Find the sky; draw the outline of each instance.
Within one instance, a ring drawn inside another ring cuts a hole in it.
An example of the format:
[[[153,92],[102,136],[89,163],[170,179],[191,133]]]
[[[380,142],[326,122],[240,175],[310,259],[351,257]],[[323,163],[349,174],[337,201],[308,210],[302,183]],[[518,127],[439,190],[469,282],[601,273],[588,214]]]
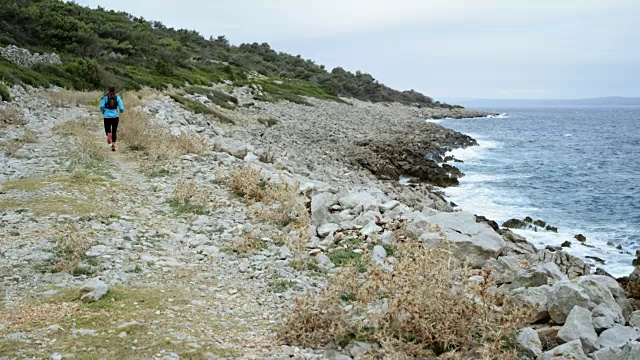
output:
[[[324,65],[329,69],[339,66],[351,71],[360,70],[371,74],[380,82],[399,90],[414,89],[440,100],[452,100],[466,98],[578,98],[608,96],[640,96],[640,5],[640,0],[319,0],[152,0],[76,0],[78,4],[125,11],[149,20],[157,20],[170,27],[196,30],[206,37],[225,35],[233,45],[248,42],[269,43],[273,49],[302,56]]]

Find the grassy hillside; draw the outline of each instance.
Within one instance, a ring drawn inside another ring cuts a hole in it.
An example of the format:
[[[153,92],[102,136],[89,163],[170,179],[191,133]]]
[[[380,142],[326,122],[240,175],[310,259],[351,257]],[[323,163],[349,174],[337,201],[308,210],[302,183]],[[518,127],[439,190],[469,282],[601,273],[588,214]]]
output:
[[[21,68],[0,57],[0,80],[10,83],[24,83],[36,86],[54,85],[82,90],[101,89],[112,83],[120,88],[135,89],[145,86],[161,89],[171,85],[182,88],[186,82],[192,85],[203,85],[227,80],[239,85],[258,82],[269,85],[266,98],[274,100],[300,95],[334,99],[339,95],[377,102],[395,101],[407,104],[417,103],[423,106],[447,106],[415,91],[397,91],[377,82],[371,75],[359,72],[352,73],[338,67],[329,72],[323,66],[297,56],[274,51],[267,43],[231,45],[224,36],[206,39],[195,31],[170,29],[159,22],[146,20],[126,13],[89,8],[59,0],[3,0],[0,9],[0,46],[15,45],[37,52],[55,52],[62,56],[63,65],[38,65],[31,68]],[[259,80],[247,78],[247,74],[262,74]],[[276,87],[271,80],[281,80],[285,83]]]

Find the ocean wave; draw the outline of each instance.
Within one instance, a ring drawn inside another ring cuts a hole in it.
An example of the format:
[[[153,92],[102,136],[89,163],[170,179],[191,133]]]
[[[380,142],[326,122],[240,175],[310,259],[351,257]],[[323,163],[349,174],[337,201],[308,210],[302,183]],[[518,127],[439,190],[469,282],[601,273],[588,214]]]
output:
[[[615,277],[627,276],[632,272],[634,268],[631,264],[632,256],[628,253],[619,250],[615,247],[610,245],[603,239],[596,234],[591,233],[569,228],[560,228],[558,233],[544,231],[522,230],[512,230],[516,233],[523,236],[534,245],[539,248],[543,248],[549,245],[556,246],[560,246],[566,241],[570,241],[573,245],[567,248],[563,248],[564,251],[583,260],[591,265],[593,270],[598,267],[602,268]],[[576,233],[581,233],[587,237],[587,244],[582,244],[576,241],[574,237]],[[604,260],[603,264],[588,257],[595,257]]]
[[[502,180],[501,176],[471,173],[461,179],[461,185],[443,189],[446,198],[456,204],[460,209],[484,216],[500,223],[512,218],[523,218],[527,216],[552,221],[551,225],[560,227],[558,233],[541,230],[513,230],[523,236],[538,248],[544,249],[547,245],[560,246],[567,240],[572,242],[573,246],[563,250],[591,264],[593,268],[601,267],[615,276],[626,276],[634,269],[631,263],[632,257],[629,252],[624,252],[611,245],[610,240],[618,238],[615,223],[605,229],[587,228],[579,224],[572,224],[571,220],[559,218],[554,220],[539,214],[544,213],[544,210],[537,208],[526,198],[520,195],[515,191],[507,191],[497,189],[490,184],[497,180]],[[583,234],[588,238],[586,246],[576,241],[573,237],[579,233]],[[587,258],[588,255],[604,259],[607,263],[601,264]],[[622,226],[618,230],[625,233],[625,224],[617,224]],[[613,244],[618,245],[618,241],[614,240]],[[628,247],[624,242],[623,246]]]
[[[485,156],[486,151],[489,150],[499,148],[501,147],[501,143],[496,141],[483,139],[481,137],[475,136],[472,134],[467,134],[476,140],[478,144],[477,146],[472,146],[464,148],[458,148],[446,153],[445,156],[449,156],[450,155],[458,159],[463,161],[467,161],[475,158],[479,158]]]
[[[484,118],[496,118],[498,119],[509,118],[509,114],[507,113],[500,113],[502,114],[488,115]]]

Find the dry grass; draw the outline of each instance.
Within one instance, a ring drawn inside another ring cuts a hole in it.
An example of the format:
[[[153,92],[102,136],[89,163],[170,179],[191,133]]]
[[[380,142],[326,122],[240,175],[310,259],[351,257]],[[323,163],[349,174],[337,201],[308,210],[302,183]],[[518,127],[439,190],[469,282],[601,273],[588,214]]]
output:
[[[263,180],[259,170],[250,166],[243,166],[245,167],[233,169],[229,174],[229,185],[234,192],[239,195],[256,201],[261,201],[264,196],[264,191],[266,187],[266,182]]]
[[[5,154],[8,156],[15,157],[20,149],[24,146],[25,143],[19,139],[9,139],[11,140],[6,140],[0,141],[0,149],[4,150]]]
[[[7,125],[25,125],[26,123],[24,116],[18,105],[12,104],[0,107],[0,128],[4,127]]]
[[[89,105],[99,105],[102,98],[103,94],[99,92],[82,92],[62,89],[57,91],[47,91],[46,94],[49,100],[49,104],[55,107],[73,107]]]
[[[176,184],[174,191],[174,198],[169,201],[169,205],[173,208],[176,213],[181,214],[194,214],[199,215],[208,213],[212,210],[213,204],[211,200],[211,192],[204,188],[199,187],[193,180],[186,180],[180,179]]]
[[[126,108],[133,109],[139,106],[143,105],[146,100],[157,98],[161,95],[161,92],[149,88],[145,88],[138,91],[132,92],[127,92],[119,94]]]
[[[194,204],[204,206],[209,206],[210,202],[211,193],[206,189],[200,187],[196,184],[194,180],[185,180],[181,179],[177,181],[174,191],[175,199],[181,202]]]
[[[310,294],[296,300],[294,307],[279,332],[279,338],[288,344],[304,346],[324,346],[333,342],[341,343],[356,339],[380,344],[387,358],[422,358],[444,354],[445,358],[461,359],[470,351],[476,352],[482,359],[515,359],[515,351],[505,346],[506,339],[517,329],[528,322],[531,309],[502,307],[502,297],[493,290],[489,272],[481,273],[478,281],[469,280],[474,272],[459,262],[445,249],[425,249],[415,241],[397,244],[396,261],[393,274],[370,266],[365,274],[360,274],[355,267],[343,268],[317,296]]]
[[[105,161],[109,149],[98,138],[92,130],[98,129],[102,129],[102,125],[97,120],[86,117],[76,120],[68,121],[58,125],[53,129],[55,134],[62,136],[70,136],[74,137],[74,144],[75,146],[73,159],[79,163],[83,164],[87,164],[93,161]]]
[[[20,149],[27,143],[35,143],[37,140],[37,135],[34,131],[25,126],[23,135],[17,138],[6,140],[0,141],[0,149],[3,149],[8,156],[15,157]]]
[[[233,239],[229,245],[228,250],[233,253],[240,256],[248,256],[252,255],[258,251],[266,248],[266,243],[259,237],[250,232],[243,232],[241,235]]]
[[[270,183],[262,179],[259,170],[249,166],[244,167],[232,170],[229,174],[229,183],[232,190],[237,194],[253,201],[262,203],[261,206],[255,207],[252,214],[262,221],[271,222],[283,225],[287,225],[293,222],[301,229],[309,225],[309,214],[304,202],[300,201],[299,192],[299,184],[290,184],[281,179],[280,183]]]
[[[170,162],[178,158],[182,155],[191,154],[205,155],[209,150],[209,146],[206,138],[196,134],[188,132],[182,132],[176,136],[172,135],[169,130],[163,127],[152,123],[148,115],[143,111],[136,109],[132,109],[122,114],[118,132],[118,139],[126,144],[130,150],[141,151],[147,156],[147,167],[157,163]]]
[[[178,151],[182,154],[191,154],[204,155],[209,152],[210,148],[209,144],[206,138],[202,136],[195,134],[182,131],[181,130],[180,134],[174,137]]]
[[[31,129],[31,128],[26,127],[24,130],[24,132],[23,139],[25,143],[35,143],[37,140],[37,133],[32,130]]]
[[[66,272],[72,274],[76,271],[80,262],[85,258],[85,252],[91,247],[91,241],[88,234],[80,231],[77,227],[72,224],[67,224],[57,238],[55,251],[56,257],[56,261],[52,268],[56,272]]]

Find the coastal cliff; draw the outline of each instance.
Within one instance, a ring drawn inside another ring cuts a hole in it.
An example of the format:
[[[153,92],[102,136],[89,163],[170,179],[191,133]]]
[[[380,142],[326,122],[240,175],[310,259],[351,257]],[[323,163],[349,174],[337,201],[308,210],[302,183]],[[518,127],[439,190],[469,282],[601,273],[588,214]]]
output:
[[[229,88],[219,85],[209,88],[235,98],[244,107],[222,108],[204,94],[147,90],[122,94],[128,110],[123,114],[117,153],[108,152],[96,105],[101,94],[14,86],[9,90],[13,102],[0,105],[3,117],[0,216],[2,223],[0,247],[3,300],[0,310],[0,349],[9,356],[52,357],[103,355],[163,359],[190,358],[373,358],[439,356],[445,358],[548,358],[558,353],[586,359],[586,354],[634,354],[637,350],[637,275],[620,285],[611,277],[592,275],[588,264],[559,250],[538,249],[523,238],[484,219],[452,208],[432,187],[457,176],[442,157],[448,149],[474,145],[471,138],[424,120],[444,110],[346,99],[342,102],[304,98],[308,104],[260,102],[257,88]],[[421,180],[403,186],[398,179],[404,174]],[[397,340],[398,331],[411,331],[412,341]],[[386,156],[396,143],[398,156]],[[414,166],[422,172],[410,174]]]

